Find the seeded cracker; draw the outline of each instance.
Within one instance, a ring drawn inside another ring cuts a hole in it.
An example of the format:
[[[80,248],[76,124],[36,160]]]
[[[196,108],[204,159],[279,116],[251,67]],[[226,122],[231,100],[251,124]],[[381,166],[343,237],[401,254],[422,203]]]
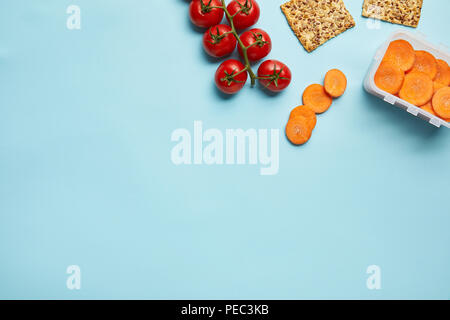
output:
[[[391,23],[400,24],[413,27],[417,27],[420,19],[423,0],[364,0],[362,15],[365,17],[383,20]]]
[[[355,26],[355,21],[345,7],[343,0],[292,0],[282,5],[281,8],[287,19],[289,24],[297,37],[308,52],[311,52],[329,40],[335,37],[345,31]]]

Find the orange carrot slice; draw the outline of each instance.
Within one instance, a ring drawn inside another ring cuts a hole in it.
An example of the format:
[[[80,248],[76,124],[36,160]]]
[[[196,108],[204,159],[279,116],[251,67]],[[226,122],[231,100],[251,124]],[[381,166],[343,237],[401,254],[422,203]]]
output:
[[[380,65],[375,75],[374,79],[375,83],[378,88],[391,94],[397,94],[400,90],[402,86],[404,79],[404,73],[399,67],[392,63],[388,61],[383,61]]]
[[[317,121],[317,117],[314,111],[310,108],[306,106],[298,106],[292,110],[290,114],[289,121],[295,119],[300,118],[305,120],[312,130],[315,128]]]
[[[405,72],[412,68],[416,58],[415,52],[412,46],[408,41],[404,40],[396,40],[391,42],[387,50],[383,60],[391,62]]]
[[[286,135],[290,142],[296,145],[300,145],[304,144],[311,138],[312,130],[306,120],[302,118],[295,118],[290,120],[289,120],[287,124],[285,129]]]
[[[337,69],[332,69],[327,72],[325,76],[324,85],[325,90],[331,97],[336,98],[337,98],[343,95],[347,87],[347,79],[344,73],[341,71]]]
[[[433,109],[438,116],[445,119],[450,119],[450,87],[445,87],[440,89],[435,93],[433,97],[432,102]]]
[[[434,81],[433,84],[434,89],[434,93],[435,93],[440,89],[444,87],[446,87],[446,86],[438,82]]]
[[[436,76],[438,71],[438,67],[437,62],[434,56],[428,52],[424,51],[417,51],[415,52],[416,56],[416,59],[414,63],[413,67],[410,72],[414,72],[417,71],[422,72],[428,75],[431,79],[432,81]]]
[[[306,88],[303,94],[303,104],[309,107],[317,114],[323,113],[328,110],[332,103],[332,97],[327,94],[323,86],[319,84],[312,84]]]
[[[419,72],[414,72],[408,73],[405,77],[402,88],[399,92],[399,97],[404,100],[414,105],[419,106],[425,105],[426,103],[430,101],[433,96],[433,82],[426,73]]]
[[[434,81],[444,86],[449,86],[450,84],[450,68],[448,64],[443,60],[438,59],[437,61],[437,65],[438,69],[436,77],[435,77]]]
[[[448,119],[440,117],[434,110],[432,104],[431,100],[430,102],[429,102],[425,105],[421,107],[424,110],[437,117],[438,117],[447,122],[450,122],[450,118]]]
[[[431,101],[430,103],[429,101],[426,105],[422,106],[421,105],[421,109],[423,109],[423,110],[428,112],[434,116],[438,116],[437,115],[434,111],[432,105]]]

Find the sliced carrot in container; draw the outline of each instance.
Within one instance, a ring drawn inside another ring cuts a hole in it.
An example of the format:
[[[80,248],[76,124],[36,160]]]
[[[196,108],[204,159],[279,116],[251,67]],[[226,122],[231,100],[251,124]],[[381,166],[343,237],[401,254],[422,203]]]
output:
[[[433,96],[434,90],[433,86],[433,82],[426,73],[419,72],[414,72],[408,73],[405,77],[402,88],[399,92],[399,97],[404,100],[414,105],[419,106],[424,105],[430,101]]]
[[[433,109],[438,116],[445,119],[450,119],[450,87],[444,87],[436,92],[433,97],[432,102]]]
[[[304,119],[308,124],[312,131],[315,127],[317,122],[317,118],[315,112],[310,108],[306,106],[298,106],[292,110],[290,114],[289,121],[298,118]]]
[[[416,58],[415,52],[413,47],[408,41],[404,40],[396,40],[391,42],[384,56],[383,60],[391,62],[405,72],[412,68]]]
[[[425,105],[420,107],[425,111],[426,111],[435,116],[437,116],[437,115],[434,111],[432,105],[432,104],[433,103],[429,102]]]
[[[380,65],[375,75],[374,79],[375,83],[378,88],[391,94],[397,94],[400,90],[402,86],[404,79],[404,73],[398,66],[394,64],[389,61],[383,61]]]
[[[450,118],[447,119],[445,118],[440,117],[438,114],[436,114],[432,106],[432,104],[433,103],[429,102],[426,104],[427,105],[420,107],[424,110],[435,116],[436,116],[447,122],[450,122]]]
[[[422,72],[428,75],[431,79],[432,81],[436,76],[438,71],[438,67],[437,62],[434,56],[428,52],[426,51],[417,51],[415,53],[416,55],[416,59],[414,63],[413,67],[410,72],[415,72],[417,71]]]
[[[306,88],[303,94],[303,104],[309,107],[317,114],[323,113],[328,110],[332,103],[332,97],[327,94],[323,86],[319,84],[312,84]]]
[[[446,86],[438,82],[434,81],[433,84],[434,89],[434,93],[436,92],[440,89],[444,87],[446,87]]]
[[[288,121],[285,131],[287,137],[292,144],[296,145],[300,145],[304,144],[311,138],[312,130],[310,126],[306,120],[302,118],[295,118]]]
[[[437,62],[437,74],[434,80],[436,82],[444,86],[449,86],[450,84],[450,68],[448,64],[443,60],[438,59]]]
[[[337,98],[343,95],[347,87],[347,79],[344,73],[341,71],[337,69],[333,69],[328,71],[325,77],[324,84],[325,91],[333,98]]]

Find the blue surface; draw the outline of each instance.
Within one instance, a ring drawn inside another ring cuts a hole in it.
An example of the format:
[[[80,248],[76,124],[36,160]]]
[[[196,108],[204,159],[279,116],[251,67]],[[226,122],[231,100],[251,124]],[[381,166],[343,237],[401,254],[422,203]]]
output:
[[[188,1],[101,0],[45,1],[3,1],[0,7],[0,298],[163,298],[240,298],[249,299],[352,298],[371,299],[450,298],[450,212],[447,204],[450,174],[450,130],[436,128],[363,92],[362,82],[376,48],[395,30],[405,29],[426,34],[431,42],[449,44],[448,0],[425,0],[421,21],[417,30],[383,22],[380,29],[369,29],[361,13],[362,0],[344,1],[358,25],[308,55],[290,30],[279,8],[282,1],[260,0],[262,14],[258,26],[270,32],[274,45],[270,57],[286,62],[295,76],[287,92],[273,96],[249,87],[230,99],[218,94],[212,81],[218,62],[207,58],[201,48],[201,33],[190,25],[187,13]],[[194,119],[203,121],[204,128],[280,128],[280,167],[277,176],[260,176],[258,166],[175,166],[171,161],[171,133],[178,128],[192,129]],[[307,85],[321,81],[327,69],[340,67],[349,77],[348,91],[320,118],[310,143],[300,148],[290,145],[282,133],[289,111],[301,102],[300,94]],[[366,268],[374,263],[382,269],[382,290],[371,291],[366,288]],[[71,3],[81,6],[82,30],[66,29],[66,9]],[[79,264],[82,274],[82,290],[66,289],[66,267]]]

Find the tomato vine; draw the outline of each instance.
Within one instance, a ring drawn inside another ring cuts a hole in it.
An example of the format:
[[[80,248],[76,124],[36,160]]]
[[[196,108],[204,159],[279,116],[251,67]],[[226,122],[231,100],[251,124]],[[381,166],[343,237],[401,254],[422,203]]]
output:
[[[253,71],[251,67],[247,52],[248,48],[242,42],[236,30],[234,23],[234,17],[238,14],[242,12],[247,6],[247,1],[244,5],[240,5],[240,10],[233,15],[230,14],[225,3],[225,0],[220,0],[222,4],[221,9],[224,10],[226,16],[227,16],[229,23],[231,27],[231,32],[236,39],[242,51],[244,61],[245,69],[248,73],[250,77],[251,81],[251,85],[254,86],[258,78]]]
[[[260,65],[256,74],[252,68],[252,63],[261,60],[271,52],[272,42],[269,35],[263,30],[254,28],[239,34],[240,31],[251,27],[259,20],[260,10],[258,3],[254,0],[233,0],[227,5],[225,0],[192,0],[189,8],[191,21],[198,27],[210,29],[203,34],[203,47],[210,56],[217,58],[221,58],[231,54],[237,47],[242,61],[230,59],[222,63],[217,70],[215,79],[218,89],[228,94],[233,94],[242,89],[248,77],[250,78],[251,86],[255,86],[257,79],[267,90],[279,92],[288,86],[291,80],[291,76],[289,68],[281,62],[274,60],[267,60]],[[220,24],[225,14],[228,24]]]

